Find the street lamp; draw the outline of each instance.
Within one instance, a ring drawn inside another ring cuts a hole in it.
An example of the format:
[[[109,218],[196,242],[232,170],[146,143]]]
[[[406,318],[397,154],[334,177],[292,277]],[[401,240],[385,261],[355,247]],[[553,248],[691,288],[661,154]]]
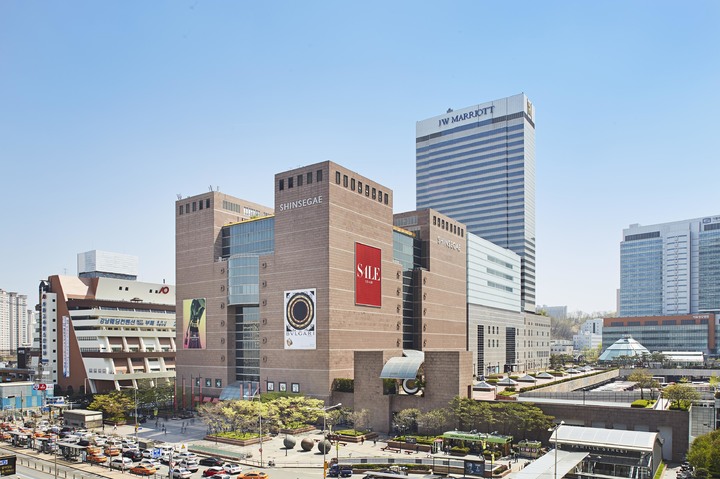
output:
[[[137,392],[137,388],[134,386],[118,386],[122,389],[133,389],[134,393],[134,401],[135,431],[135,439],[136,445],[138,442],[138,409]]]
[[[550,432],[554,433],[555,437],[555,443],[554,466],[554,476],[553,474],[554,479],[557,479],[557,452],[559,445],[558,446],[558,441],[557,432],[560,426],[564,425],[564,421],[561,421],[560,423],[549,429],[547,430]],[[552,433],[551,436],[552,438]]]
[[[263,467],[263,442],[262,427],[262,423],[261,406],[258,407],[259,425],[259,432],[260,444],[259,448],[260,456],[260,467]],[[258,401],[261,405],[260,396],[260,388],[251,396],[249,400],[252,401],[258,396]]]
[[[326,421],[327,411],[337,408],[342,406],[342,403],[338,403],[338,404],[331,406],[320,408],[315,410],[323,410],[323,442],[322,446],[323,458],[323,479],[325,479],[327,471],[326,462],[326,448],[324,442],[326,439]]]

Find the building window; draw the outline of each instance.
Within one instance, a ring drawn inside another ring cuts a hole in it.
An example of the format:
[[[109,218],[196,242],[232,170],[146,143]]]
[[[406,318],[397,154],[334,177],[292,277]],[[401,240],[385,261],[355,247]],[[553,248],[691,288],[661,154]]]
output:
[[[194,213],[197,209],[196,206],[197,208],[197,204],[196,202],[192,202],[192,210]]]
[[[184,211],[184,207],[185,206],[181,205],[179,207],[179,215],[183,215]]]
[[[266,384],[266,389],[268,392],[272,392],[276,389],[275,388],[274,382],[270,381],[269,380]]]
[[[299,187],[303,185],[303,175],[301,174],[300,173],[297,177],[297,186]]]
[[[365,185],[365,196],[368,197],[369,197],[370,193],[370,189],[369,185]]]
[[[362,194],[363,190],[363,186],[362,182],[358,181],[358,193]]]
[[[215,388],[221,388],[222,386],[222,380],[220,379],[215,379]]]
[[[383,194],[381,190],[378,190],[378,200],[381,204],[382,202],[382,200]]]
[[[318,182],[322,182],[323,177],[322,172],[322,170],[317,170],[316,175],[316,181]]]
[[[311,172],[308,172],[306,176],[306,183],[308,184],[312,184],[312,179],[313,177]]]
[[[279,190],[282,191],[284,190],[284,179],[280,179],[279,182]]]
[[[436,226],[437,224],[437,220],[436,216],[433,216],[433,226]]]
[[[212,387],[212,379],[210,378],[205,378],[205,387]]]
[[[343,186],[347,188],[348,186],[348,182],[349,180],[347,175],[343,175]]]
[[[208,209],[210,208],[210,200],[209,198],[205,200],[205,204],[207,210]]]
[[[201,378],[197,377],[196,379],[195,377],[195,387],[200,387],[201,385]]]
[[[350,181],[350,189],[354,191],[356,187],[356,181],[353,177]]]
[[[291,392],[294,393],[298,393],[300,392],[299,383],[291,383]]]
[[[287,390],[287,386],[286,382],[279,382],[279,391],[282,392],[286,392]]]
[[[187,203],[185,209],[186,213],[190,213],[191,209],[190,208],[190,203]]]
[[[341,173],[338,171],[336,171],[336,184],[340,184],[341,182]]]
[[[202,200],[198,202],[199,206],[199,210],[202,210],[203,208],[203,202]]]
[[[294,184],[294,179],[293,177],[289,177],[288,180],[288,189],[293,188]]]
[[[386,192],[384,195],[384,204],[387,205],[389,204],[389,196]]]

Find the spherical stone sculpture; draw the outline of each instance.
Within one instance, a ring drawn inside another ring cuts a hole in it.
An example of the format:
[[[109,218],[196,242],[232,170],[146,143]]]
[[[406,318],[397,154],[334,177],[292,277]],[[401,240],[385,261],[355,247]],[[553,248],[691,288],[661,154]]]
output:
[[[303,451],[311,451],[314,445],[314,442],[312,438],[310,438],[306,437],[301,440],[301,447]]]
[[[292,436],[286,436],[283,441],[284,447],[287,449],[293,449],[295,446],[297,442],[296,443],[296,438]],[[312,449],[312,444],[311,447]]]
[[[321,453],[326,454],[331,450],[332,444],[326,438],[318,443],[318,449]]]

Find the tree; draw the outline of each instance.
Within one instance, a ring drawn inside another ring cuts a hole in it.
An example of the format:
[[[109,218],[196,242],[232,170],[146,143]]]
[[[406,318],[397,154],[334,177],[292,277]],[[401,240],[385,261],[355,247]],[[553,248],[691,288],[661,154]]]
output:
[[[697,437],[691,445],[687,453],[687,459],[694,468],[707,470],[714,478],[720,475],[720,430],[716,430],[709,433]]]
[[[91,410],[98,410],[103,412],[106,418],[114,422],[122,421],[128,411],[134,408],[134,400],[126,393],[119,391],[114,391],[109,394],[95,395],[92,402],[87,408]]]
[[[369,426],[369,412],[366,408],[359,411],[355,411],[350,414],[350,419],[353,425],[353,429],[356,433],[358,430],[365,431]]]
[[[418,416],[418,429],[420,433],[428,434],[429,435],[440,434],[449,429],[453,412],[449,409],[442,408],[433,410],[423,413]]]
[[[396,414],[393,419],[393,423],[400,427],[404,430],[410,432],[417,432],[418,424],[418,418],[421,413],[419,409],[409,408],[401,411]]]
[[[692,402],[700,399],[701,395],[696,389],[689,385],[683,384],[675,384],[665,387],[663,390],[663,396],[671,402],[671,408],[673,404],[678,408],[684,410],[688,409]]]
[[[635,382],[640,389],[641,393],[641,399],[644,399],[644,389],[649,388],[651,391],[651,397],[654,399],[653,389],[659,388],[660,386],[659,382],[653,379],[651,373],[645,369],[637,368],[627,377],[628,381]]]

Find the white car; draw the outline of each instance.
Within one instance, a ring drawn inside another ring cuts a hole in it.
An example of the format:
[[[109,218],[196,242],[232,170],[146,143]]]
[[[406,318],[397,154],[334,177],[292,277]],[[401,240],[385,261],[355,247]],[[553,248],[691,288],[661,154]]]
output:
[[[109,467],[115,469],[130,469],[133,465],[133,461],[129,458],[120,456],[113,458],[110,462]]]
[[[191,477],[192,476],[192,472],[184,468],[176,468],[172,470],[172,477],[175,479],[186,479]]]
[[[198,459],[196,454],[191,452],[180,452],[174,454],[174,458],[178,460],[191,459],[197,460]]]
[[[240,465],[231,463],[228,463],[223,465],[224,470],[229,474],[238,474],[242,472],[242,469]]]
[[[187,458],[182,460],[178,463],[179,467],[187,469],[191,471],[191,472],[195,472],[199,469],[199,465],[197,460],[191,458]]]
[[[153,450],[151,449],[144,449],[143,451],[142,449],[142,454],[143,458],[152,458],[153,452]]]
[[[158,470],[161,466],[160,460],[151,458],[143,458],[139,463],[139,465],[146,465],[154,467]]]

